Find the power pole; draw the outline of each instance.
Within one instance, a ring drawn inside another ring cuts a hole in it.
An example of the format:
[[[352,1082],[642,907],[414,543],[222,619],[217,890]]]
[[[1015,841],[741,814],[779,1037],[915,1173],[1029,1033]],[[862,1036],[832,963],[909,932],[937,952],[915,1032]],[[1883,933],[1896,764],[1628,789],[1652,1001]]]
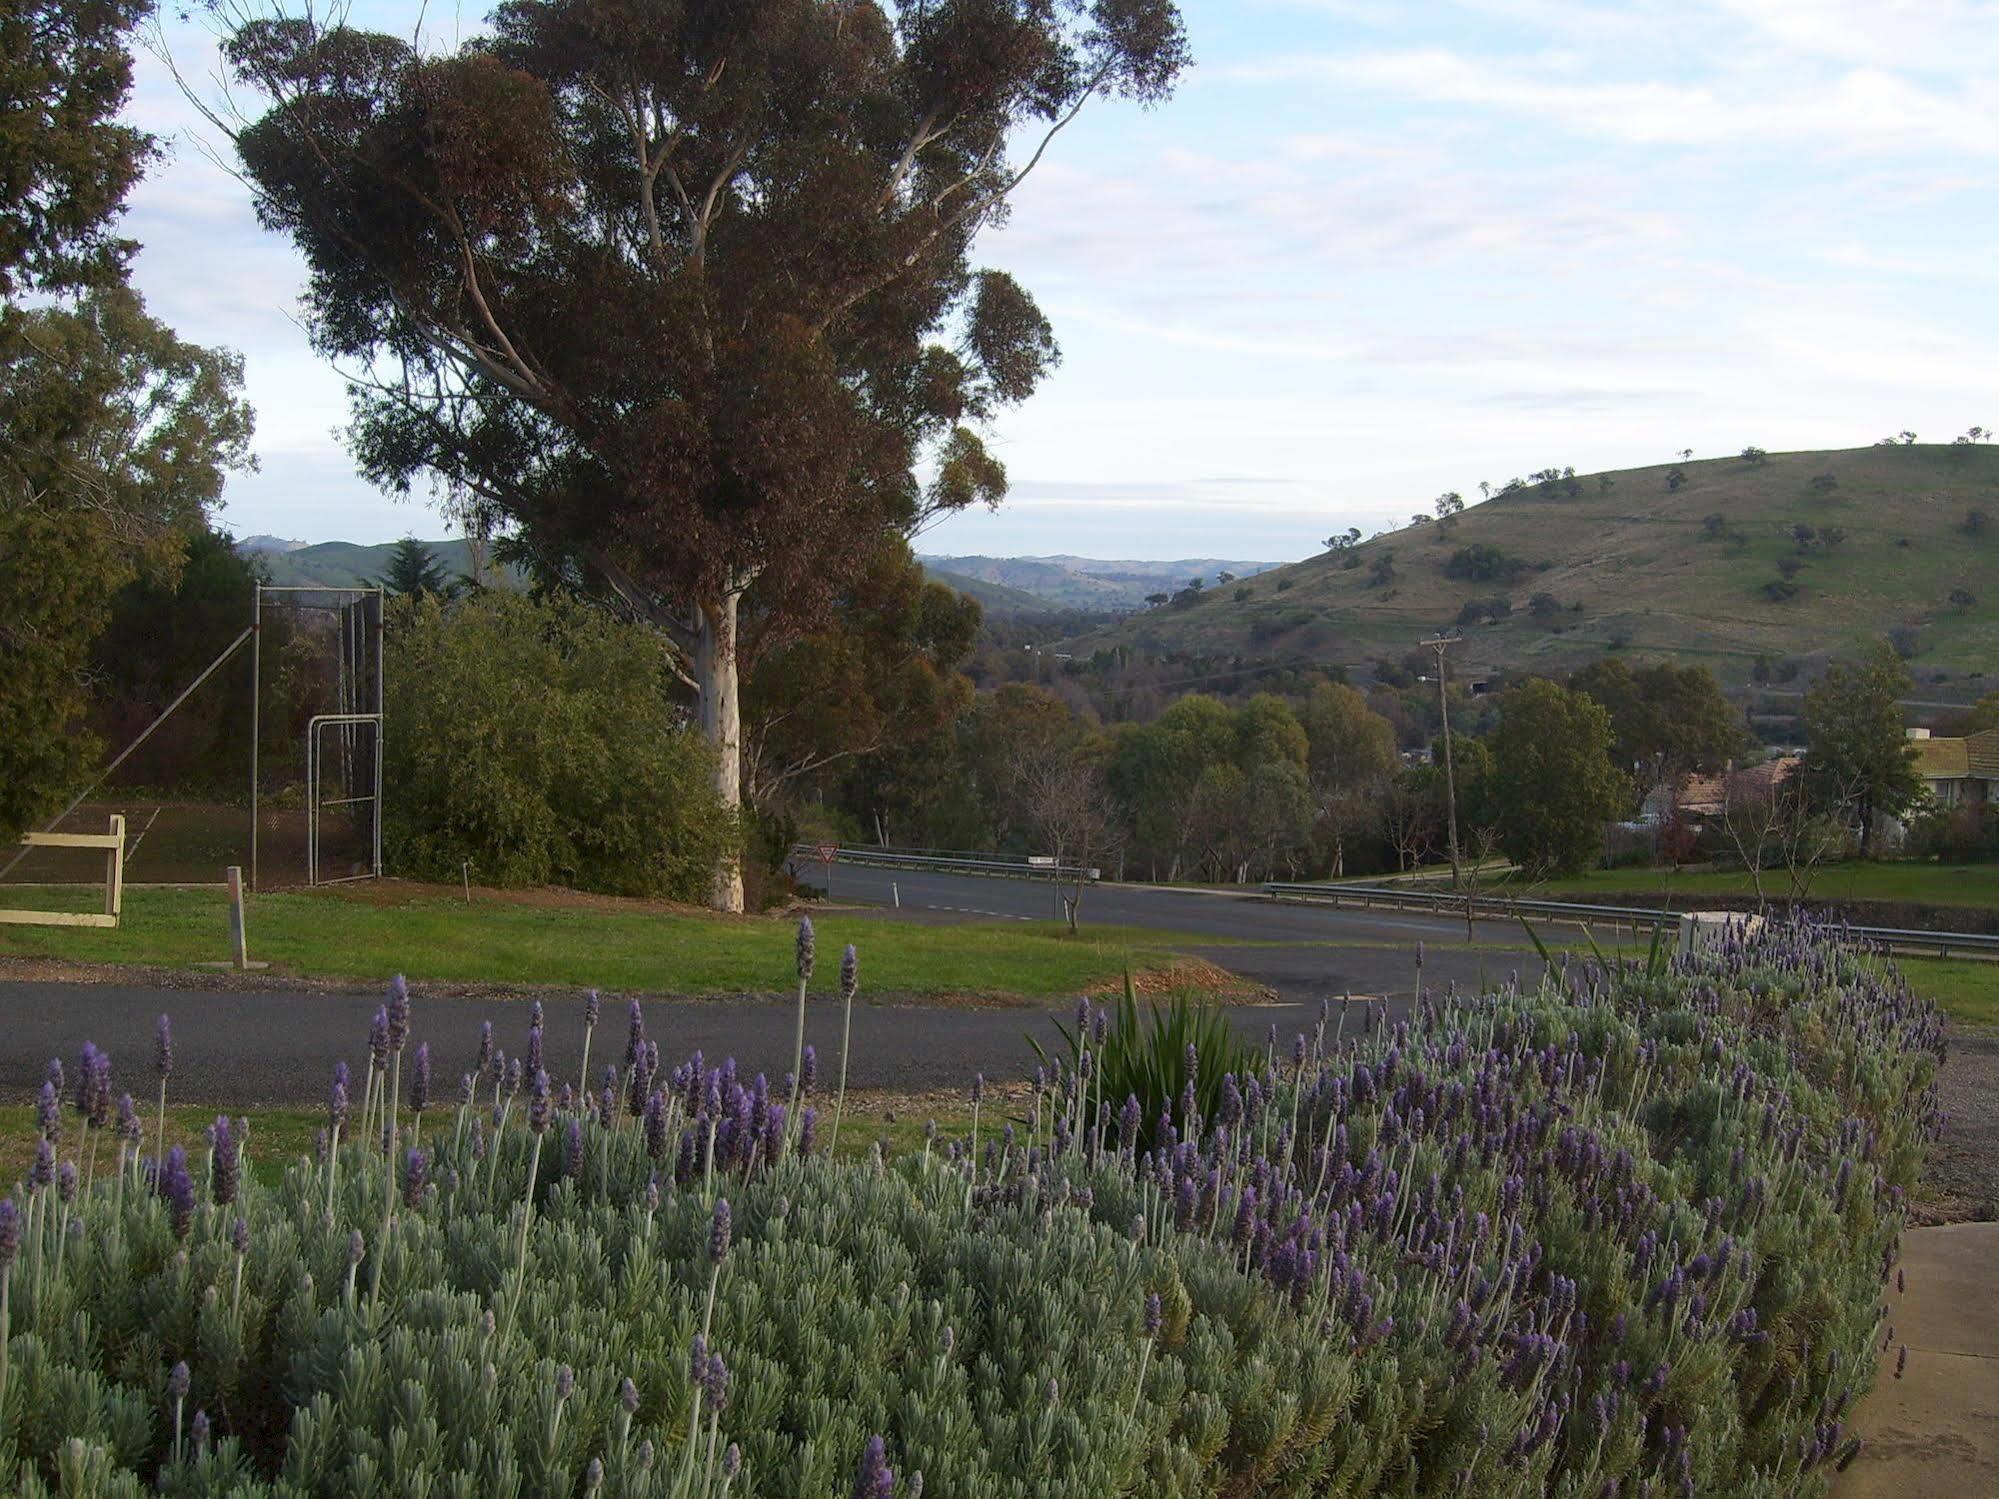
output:
[[[1437,662],[1437,676],[1440,711],[1442,723],[1447,789],[1447,818],[1448,844],[1452,870],[1452,886],[1454,891],[1461,887],[1460,853],[1457,827],[1452,739],[1448,711],[1445,651],[1459,641],[1457,637],[1440,636],[1421,642],[1422,647],[1434,650]]]

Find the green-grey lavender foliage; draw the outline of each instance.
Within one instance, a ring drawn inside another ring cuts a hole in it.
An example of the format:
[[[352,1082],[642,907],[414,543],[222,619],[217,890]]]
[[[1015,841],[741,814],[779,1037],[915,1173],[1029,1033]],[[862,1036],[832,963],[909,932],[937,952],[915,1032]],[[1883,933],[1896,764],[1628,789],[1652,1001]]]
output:
[[[377,1147],[394,1094],[372,1085],[338,1164],[300,1159],[275,1186],[242,1172],[230,1205],[216,1203],[213,1161],[140,1162],[139,1146],[90,1124],[61,1137],[86,1174],[72,1201],[45,1179],[1,1213],[0,1349],[0,1487],[27,1495],[747,1495],[826,1499],[865,1491],[986,1496],[1815,1494],[1848,1446],[1841,1420],[1871,1377],[1902,1212],[1934,1115],[1937,1014],[1822,935],[1788,928],[1649,972],[1595,966],[1561,975],[1538,992],[1426,1003],[1409,1024],[1262,1054],[1141,1129],[1084,1065],[1057,1069],[1013,1123],[894,1162],[819,1158],[765,1085],[695,1059],[664,1077],[634,1048],[645,1086],[578,1101],[576,1149],[539,1150],[517,1074],[482,1067],[472,1103],[412,1120],[394,1166]],[[1077,1055],[1112,1039],[1093,1023]]]

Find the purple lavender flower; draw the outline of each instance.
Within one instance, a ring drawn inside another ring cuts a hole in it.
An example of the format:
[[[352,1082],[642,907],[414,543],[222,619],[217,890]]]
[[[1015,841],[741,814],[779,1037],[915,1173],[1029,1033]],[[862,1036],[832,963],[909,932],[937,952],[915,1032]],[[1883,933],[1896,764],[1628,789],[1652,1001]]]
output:
[[[191,1438],[196,1458],[206,1457],[211,1441],[211,1424],[205,1410],[197,1410],[191,1422]]]
[[[368,1045],[374,1069],[378,1072],[386,1070],[390,1048],[390,1023],[386,1007],[379,1007],[371,1020]]]
[[[645,1028],[642,1006],[636,998],[629,1002],[628,1013],[628,1039],[625,1058],[625,1068],[635,1067],[638,1063],[645,1040]]]
[[[708,1344],[704,1335],[696,1334],[690,1346],[689,1363],[689,1382],[698,1389],[705,1388],[708,1365]]]
[[[799,1080],[799,1085],[802,1093],[810,1093],[815,1085],[817,1067],[816,1050],[814,1046],[808,1044],[804,1047]]]
[[[18,1254],[20,1243],[20,1217],[18,1207],[10,1196],[0,1200],[0,1271],[4,1271],[12,1265]]]
[[[800,1117],[800,1128],[796,1144],[798,1153],[805,1156],[813,1155],[816,1147],[816,1130],[818,1111],[814,1108],[806,1107]]]
[[[218,1115],[209,1132],[209,1141],[213,1155],[211,1182],[212,1199],[219,1207],[234,1204],[240,1180],[240,1161],[230,1121],[226,1115]]]
[[[390,1050],[399,1053],[403,1050],[409,1033],[411,1012],[410,997],[406,980],[403,975],[397,974],[391,979],[387,1009],[387,1038]]]
[[[713,1211],[709,1241],[709,1257],[712,1264],[718,1267],[726,1261],[731,1246],[732,1230],[731,1208],[726,1198],[718,1198]]]
[[[977,1073],[972,1084],[970,1097],[973,1104],[977,1105],[982,1102],[985,1086],[985,1081],[982,1073]]]
[[[544,1034],[542,1025],[538,1022],[530,1026],[527,1036],[527,1045],[524,1065],[529,1072],[543,1070],[543,1050]]]
[[[894,1472],[887,1462],[885,1441],[880,1435],[870,1436],[864,1450],[851,1499],[893,1499],[895,1487]]]
[[[61,1120],[59,1096],[55,1085],[49,1081],[44,1081],[37,1097],[37,1130],[44,1139],[52,1141],[60,1138]]]
[[[719,1413],[727,1407],[730,1391],[730,1374],[720,1353],[710,1353],[704,1381],[708,1399],[713,1409]]]
[[[76,1168],[73,1162],[63,1161],[58,1169],[56,1179],[56,1189],[59,1200],[66,1205],[72,1202],[76,1194],[78,1179]]]
[[[157,1185],[158,1194],[167,1202],[172,1227],[176,1237],[185,1239],[191,1228],[195,1207],[195,1188],[186,1163],[186,1151],[178,1144],[169,1150],[165,1165],[158,1174]]]
[[[493,1073],[495,1057],[492,1022],[486,1021],[481,1024],[479,1047],[476,1060],[475,1075],[482,1079]]]
[[[545,1071],[537,1071],[534,1075],[527,1114],[529,1128],[537,1135],[544,1134],[550,1121],[550,1111],[549,1081]]]
[[[584,1160],[584,1144],[580,1119],[573,1116],[569,1119],[564,1138],[563,1153],[563,1175],[573,1179],[581,1176]]]
[[[162,1012],[156,1021],[155,1060],[157,1074],[164,1081],[173,1072],[174,1056],[170,1016]]]
[[[1163,1310],[1161,1296],[1155,1292],[1147,1295],[1144,1316],[1144,1333],[1146,1337],[1155,1339],[1159,1336],[1163,1323]]]
[[[169,1374],[167,1382],[167,1394],[169,1399],[178,1402],[186,1399],[191,1390],[191,1372],[185,1360],[176,1363]]]
[[[858,959],[856,947],[850,943],[845,946],[842,957],[839,979],[840,994],[843,1001],[850,1003],[858,992]]]
[[[29,1170],[27,1185],[32,1189],[42,1189],[53,1183],[55,1175],[55,1159],[53,1145],[44,1135],[38,1142],[36,1157]]]
[[[420,1206],[428,1178],[428,1159],[421,1147],[412,1147],[406,1153],[402,1175],[402,1195],[405,1206],[414,1211]]]
[[[238,1216],[231,1225],[230,1240],[233,1249],[239,1255],[246,1254],[250,1241],[249,1227],[245,1218]]]
[[[654,1160],[663,1159],[669,1141],[667,1099],[664,1089],[654,1089],[647,1099],[644,1114],[644,1131],[647,1153]]]
[[[597,1023],[600,1015],[601,1005],[601,999],[598,991],[593,989],[586,992],[584,1003],[584,1016],[587,1027],[594,1027]]]
[[[816,964],[816,935],[809,915],[802,915],[799,920],[796,936],[795,971],[800,983],[809,982]]]
[[[97,1049],[92,1041],[86,1040],[81,1047],[73,1101],[74,1106],[79,1115],[87,1117],[90,1106],[92,1079],[96,1066]]]
[[[432,1072],[429,1048],[427,1042],[418,1045],[415,1052],[410,1094],[410,1109],[419,1119],[429,1104],[432,1085]]]
[[[620,1405],[628,1416],[636,1416],[640,1406],[639,1393],[633,1380],[627,1376],[621,1382],[619,1392]]]
[[[732,1480],[740,1474],[742,1463],[741,1452],[737,1443],[731,1442],[726,1449],[723,1457],[722,1470],[726,1480]]]
[[[87,1124],[92,1128],[103,1129],[109,1122],[112,1104],[111,1056],[107,1051],[97,1050],[85,1080],[87,1100],[84,1110]]]

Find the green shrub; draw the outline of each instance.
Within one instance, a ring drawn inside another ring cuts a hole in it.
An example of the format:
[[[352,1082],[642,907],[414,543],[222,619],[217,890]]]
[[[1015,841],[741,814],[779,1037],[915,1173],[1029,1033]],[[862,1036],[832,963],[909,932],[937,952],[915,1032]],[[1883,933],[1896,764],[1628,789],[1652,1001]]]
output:
[[[709,751],[672,702],[669,670],[658,641],[646,632],[575,603],[492,590],[448,605],[432,595],[400,602],[391,611],[392,648],[387,652],[385,859],[394,873],[456,882],[466,860],[476,881],[499,886],[560,885],[615,894],[698,899],[736,829],[710,788]]]
[[[237,1168],[242,1130],[219,1120],[208,1160],[140,1164],[147,1132],[126,1103],[110,1128],[108,1063],[86,1048],[77,1103],[92,1124],[67,1141],[53,1083],[42,1108],[46,1144],[22,1201],[1,1204],[0,1485],[17,1493],[221,1495],[745,1495],[839,1499],[868,1460],[896,1469],[897,1492],[989,1496],[1730,1494],[1755,1499],[1816,1495],[1851,1447],[1842,1423],[1872,1375],[1907,1187],[1936,1124],[1937,1013],[1869,961],[1795,926],[1666,962],[1574,967],[1534,991],[1424,1000],[1409,1023],[1319,1027],[1284,1055],[1252,1053],[1143,1140],[1103,1093],[1118,1048],[1162,1045],[1128,1005],[1118,1029],[1003,1122],[974,1104],[970,1132],[892,1163],[815,1155],[816,1118],[726,1064],[661,1072],[639,1015],[600,1100],[573,1101],[482,1058],[458,1108],[427,1108],[429,1048],[408,1057],[407,993],[393,990],[353,1118],[336,1094],[339,1145],[265,1186]]]

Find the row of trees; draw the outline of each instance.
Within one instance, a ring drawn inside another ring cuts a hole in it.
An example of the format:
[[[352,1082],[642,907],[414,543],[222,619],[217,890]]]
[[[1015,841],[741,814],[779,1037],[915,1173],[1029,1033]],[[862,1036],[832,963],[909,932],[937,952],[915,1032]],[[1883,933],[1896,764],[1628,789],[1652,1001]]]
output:
[[[1049,853],[1114,865],[1133,877],[1232,881],[1410,868],[1444,857],[1453,826],[1448,786],[1438,757],[1412,764],[1397,750],[1396,695],[1324,681],[1299,694],[1261,693],[1233,703],[1200,694],[1183,696],[1148,721],[1105,725],[1044,688],[1014,683],[975,697],[939,732],[854,761],[839,777],[805,782],[840,835],[907,845]],[[1492,699],[1460,700],[1454,749],[1456,830],[1461,849],[1476,858],[1500,852],[1539,873],[1570,871],[1603,857],[1606,825],[1634,815],[1645,793],[1689,773],[1737,769],[1755,749],[1739,715],[1707,668],[1660,663],[1633,666],[1610,657],[1561,682],[1530,678]],[[1797,773],[1729,778],[1748,797],[1707,840],[1705,852],[1750,862],[1814,863],[1842,848],[1867,852],[1885,819],[1908,819],[1923,808],[1898,702],[1910,689],[1905,667],[1885,646],[1861,662],[1832,667],[1811,689],[1804,708],[1808,750]]]

